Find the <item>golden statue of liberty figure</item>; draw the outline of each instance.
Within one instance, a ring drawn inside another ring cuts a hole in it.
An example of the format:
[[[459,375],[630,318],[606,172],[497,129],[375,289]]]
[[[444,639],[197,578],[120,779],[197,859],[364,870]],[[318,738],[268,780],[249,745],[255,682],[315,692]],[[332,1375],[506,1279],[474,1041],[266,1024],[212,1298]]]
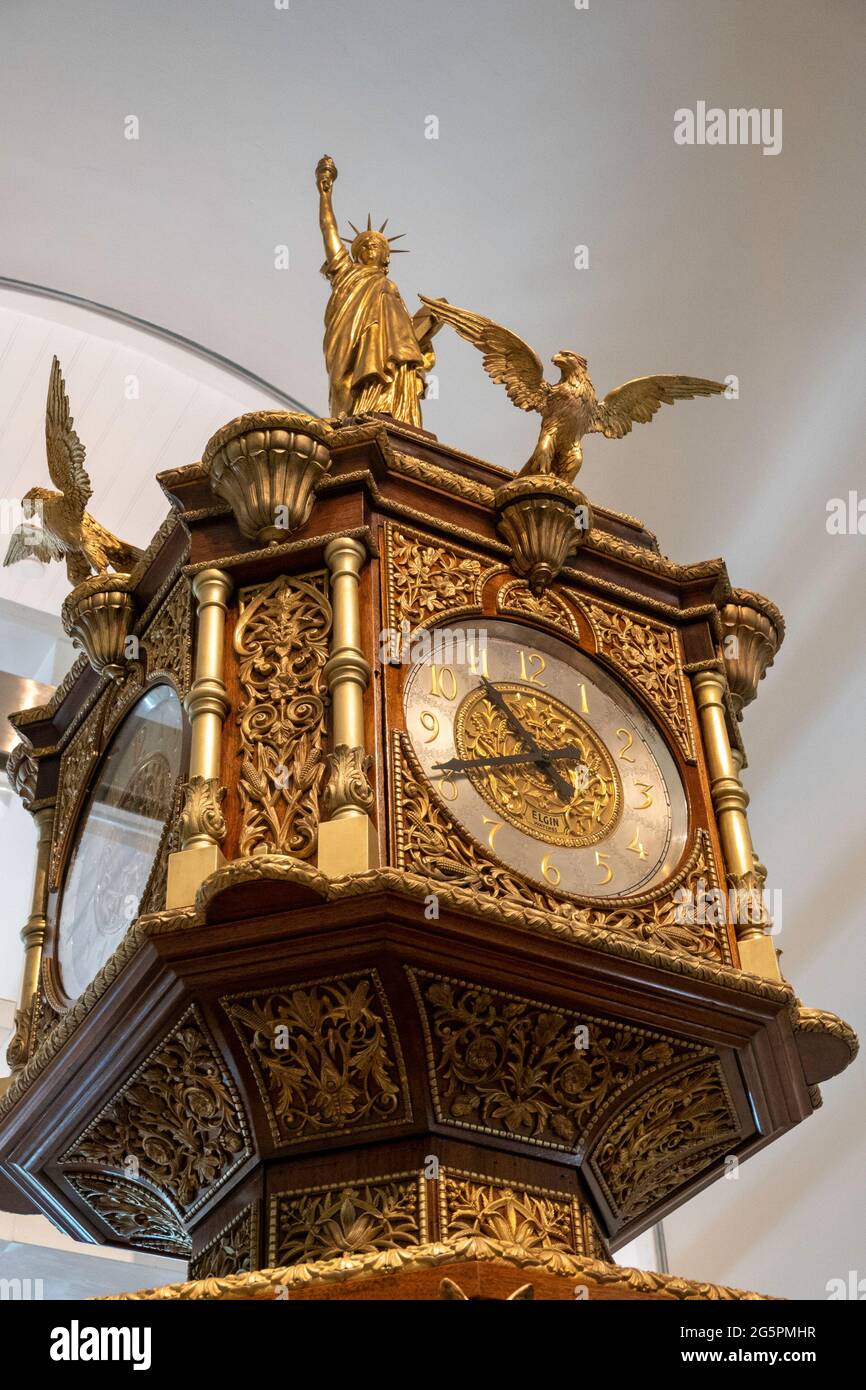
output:
[[[324,353],[330,386],[330,412],[334,416],[381,412],[414,426],[421,426],[420,401],[424,393],[426,373],[436,362],[430,341],[442,322],[426,307],[411,317],[395,284],[388,277],[392,238],[384,235],[387,220],[375,231],[368,215],[367,228],[359,231],[351,222],[354,238],[340,237],[330,196],[338,172],[331,157],[325,155],[316,166],[316,181],[320,197],[320,222],[326,257],[322,272],[331,282],[331,292],[325,313]]]

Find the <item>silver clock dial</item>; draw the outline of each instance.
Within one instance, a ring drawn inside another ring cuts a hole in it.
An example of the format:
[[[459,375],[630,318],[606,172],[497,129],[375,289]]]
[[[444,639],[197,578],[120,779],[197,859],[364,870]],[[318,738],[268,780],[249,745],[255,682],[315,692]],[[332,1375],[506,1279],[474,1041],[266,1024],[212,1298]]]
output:
[[[430,652],[415,664],[407,677],[404,698],[407,731],[421,768],[451,816],[494,856],[537,884],[556,891],[600,900],[646,891],[670,877],[682,855],[688,834],[687,802],[676,765],[658,729],[636,701],[596,661],[553,636],[507,620],[466,619],[448,625],[441,647],[433,633]]]

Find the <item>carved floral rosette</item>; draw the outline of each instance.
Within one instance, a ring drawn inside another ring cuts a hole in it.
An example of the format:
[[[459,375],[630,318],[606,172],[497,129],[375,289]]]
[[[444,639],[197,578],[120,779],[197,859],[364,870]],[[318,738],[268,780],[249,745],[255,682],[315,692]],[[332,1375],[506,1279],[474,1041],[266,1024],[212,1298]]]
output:
[[[203,453],[203,464],[207,468],[214,493],[231,506],[241,534],[261,545],[276,543],[305,524],[313,507],[315,488],[331,468],[330,433],[324,424],[307,415],[275,412],[263,412],[241,416],[213,436]]]

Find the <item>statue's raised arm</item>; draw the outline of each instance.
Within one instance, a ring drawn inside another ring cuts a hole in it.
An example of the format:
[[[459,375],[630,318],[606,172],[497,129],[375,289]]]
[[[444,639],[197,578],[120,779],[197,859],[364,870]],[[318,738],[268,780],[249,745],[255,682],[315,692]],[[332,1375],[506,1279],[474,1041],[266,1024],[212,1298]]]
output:
[[[324,155],[319,161],[316,167],[316,185],[320,195],[319,210],[319,219],[323,240],[326,259],[325,274],[335,262],[348,256],[338,230],[332,204],[332,191],[338,172],[333,160],[329,155]]]

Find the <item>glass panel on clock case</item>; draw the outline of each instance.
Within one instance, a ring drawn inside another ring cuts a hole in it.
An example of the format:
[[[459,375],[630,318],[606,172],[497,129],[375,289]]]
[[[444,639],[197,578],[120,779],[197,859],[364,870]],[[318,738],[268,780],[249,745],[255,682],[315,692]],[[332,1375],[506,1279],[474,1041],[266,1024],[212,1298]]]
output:
[[[688,832],[688,804],[675,761],[654,721],[617,679],[591,657],[555,636],[514,621],[463,619],[428,633],[427,651],[414,644],[415,662],[407,677],[404,702],[407,729],[417,761],[439,803],[482,849],[543,888],[591,899],[611,899],[649,890],[672,876],[683,854]]]
[[[99,767],[96,781],[84,807],[64,883],[55,953],[62,988],[70,999],[77,998],[114,951],[138,913],[140,901],[148,882],[172,806],[175,785],[182,765],[183,715],[179,698],[169,685],[158,685],[143,695],[123,721]]]

